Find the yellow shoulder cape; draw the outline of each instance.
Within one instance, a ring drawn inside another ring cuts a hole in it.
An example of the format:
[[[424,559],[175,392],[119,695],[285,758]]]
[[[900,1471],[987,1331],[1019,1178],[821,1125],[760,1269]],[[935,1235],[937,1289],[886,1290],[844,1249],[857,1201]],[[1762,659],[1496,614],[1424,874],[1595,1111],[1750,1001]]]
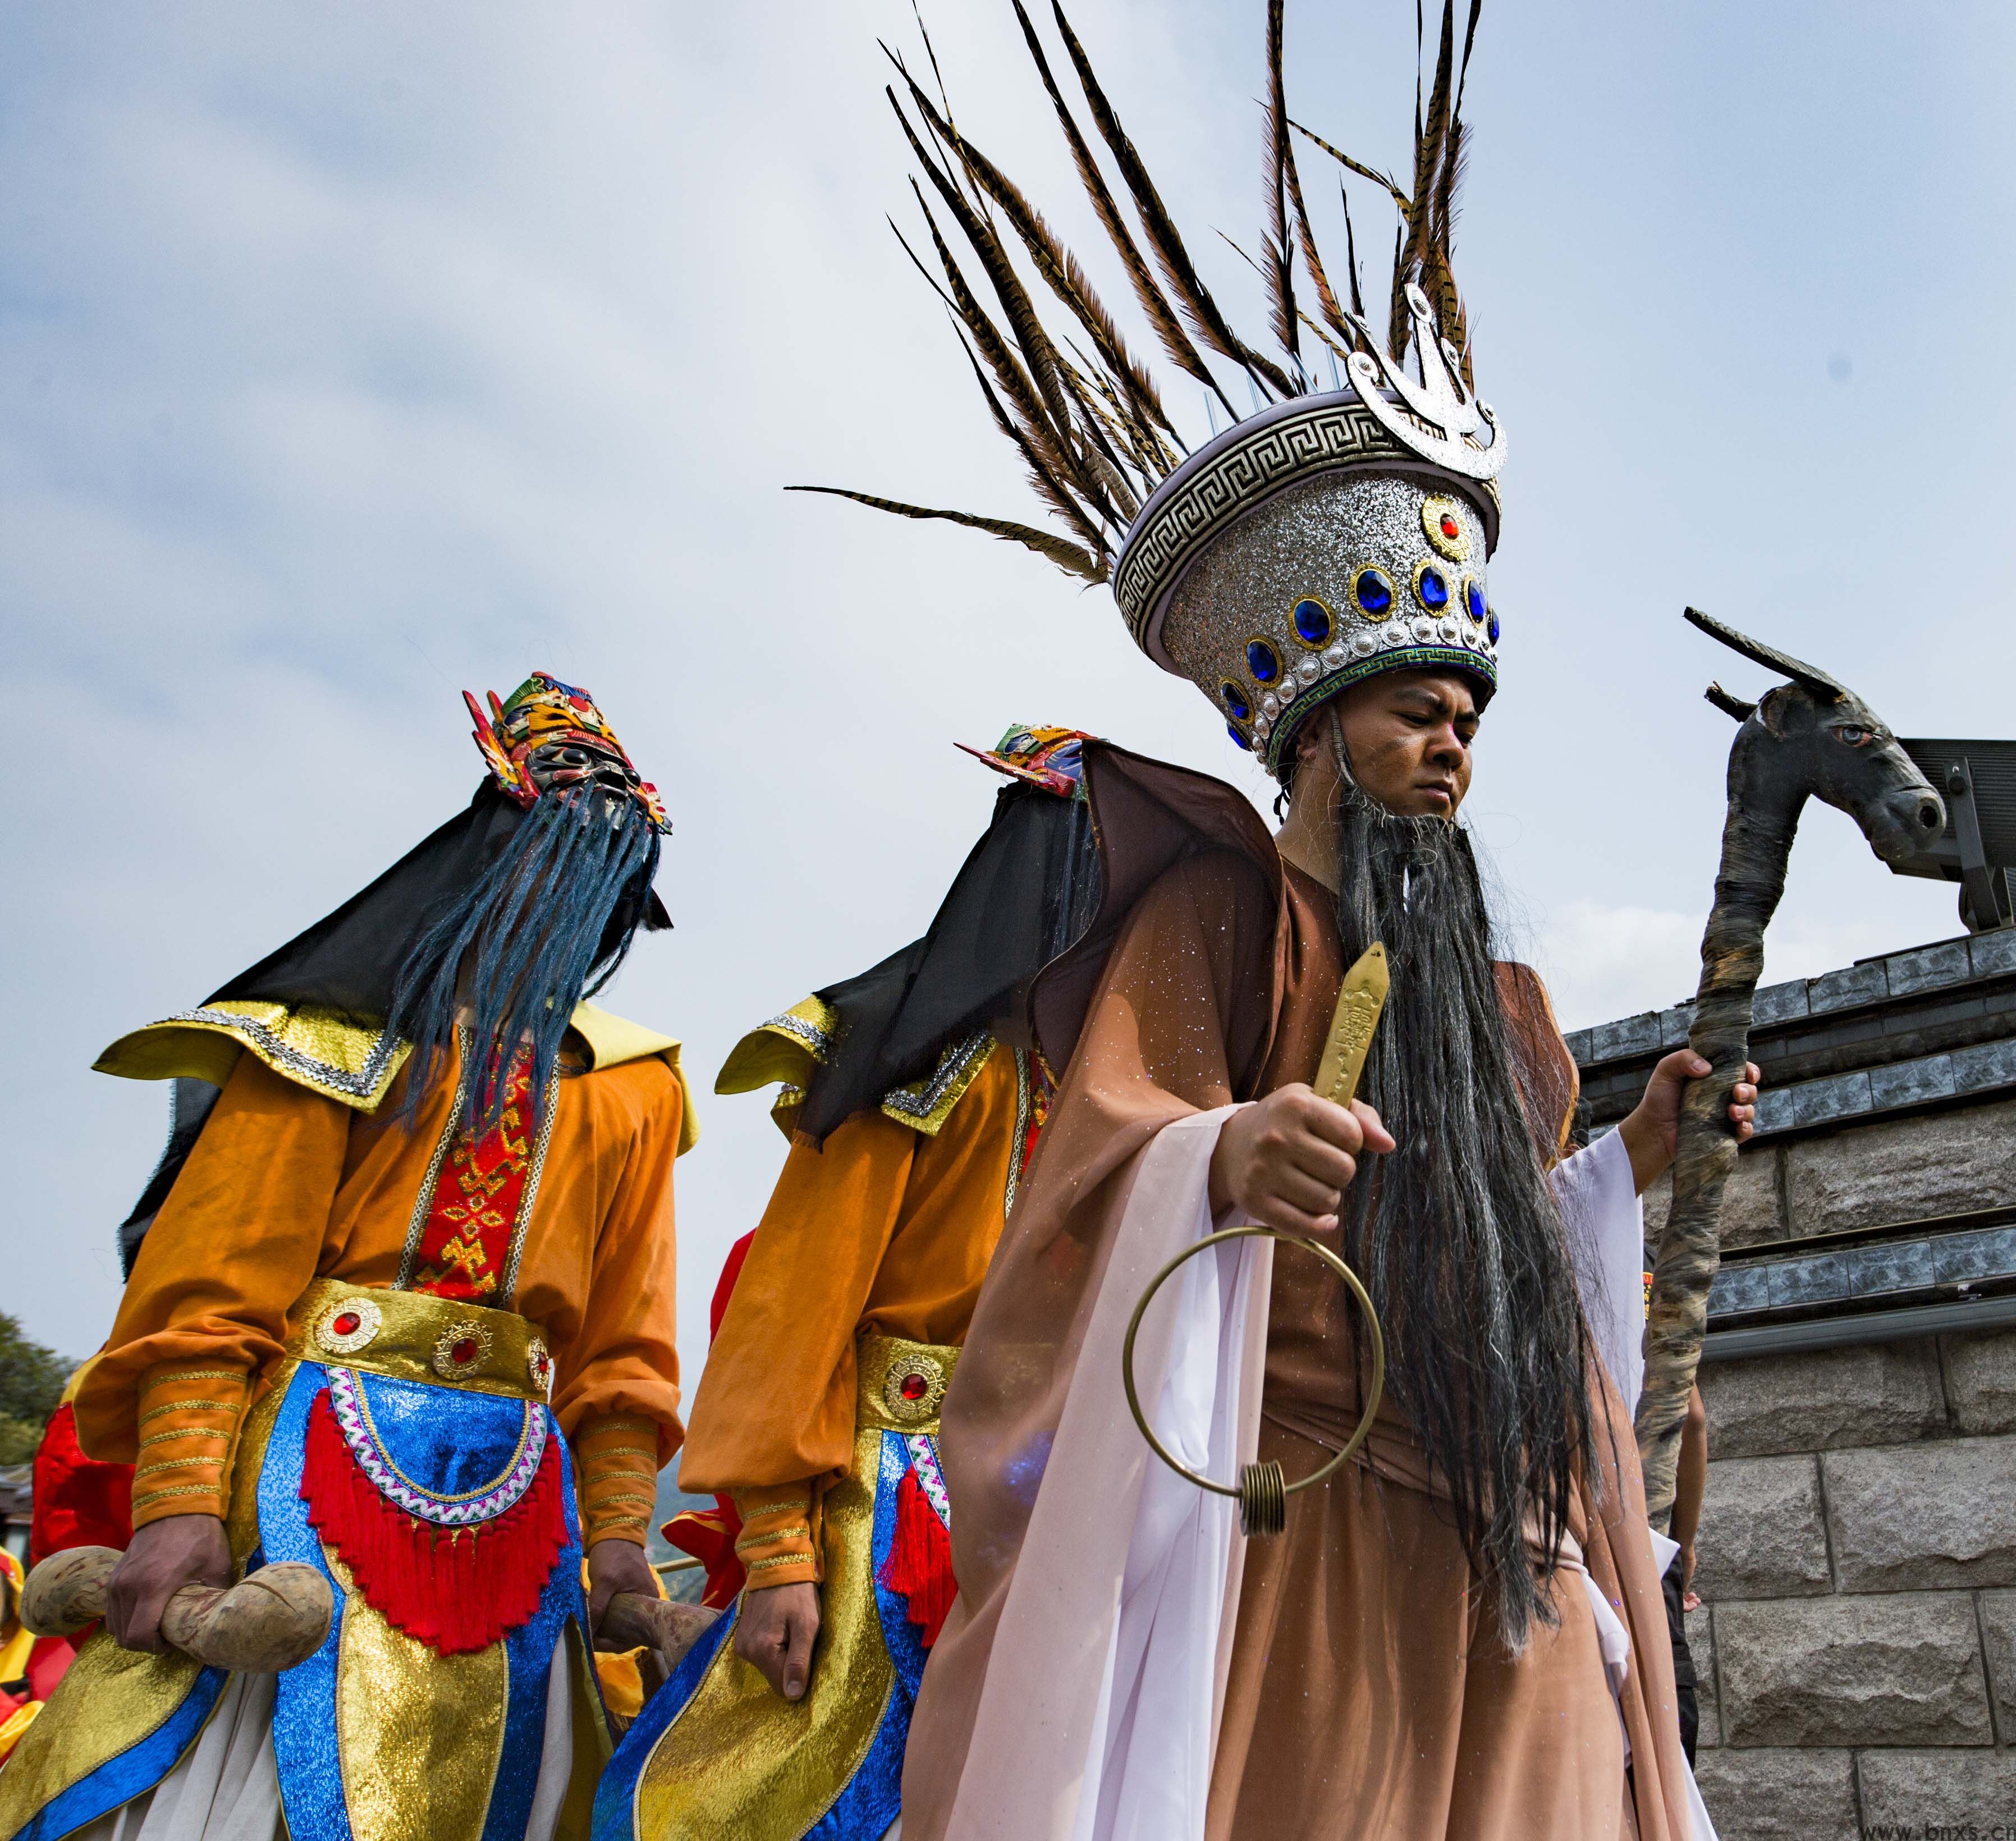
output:
[[[367,1114],[376,1109],[410,1052],[410,1045],[379,1025],[358,1022],[316,1007],[241,1000],[225,1000],[161,1019],[122,1036],[107,1047],[93,1064],[95,1071],[143,1081],[191,1076],[221,1087],[242,1053],[250,1050],[274,1072],[323,1096]],[[698,1137],[689,1082],[681,1065],[679,1043],[584,1002],[572,1014],[570,1029],[586,1047],[590,1068],[603,1069],[653,1056],[664,1059],[681,1084],[682,1100],[679,1155],[691,1148]]]
[[[829,1061],[842,1026],[836,1013],[816,996],[809,996],[746,1034],[728,1054],[713,1087],[717,1094],[745,1093],[774,1083],[780,1088],[772,1104],[772,1119],[788,1138],[794,1132],[799,1109],[814,1068]],[[885,1115],[928,1137],[935,1137],[977,1074],[995,1044],[992,1034],[983,1029],[946,1048],[931,1075],[884,1095],[880,1109]]]

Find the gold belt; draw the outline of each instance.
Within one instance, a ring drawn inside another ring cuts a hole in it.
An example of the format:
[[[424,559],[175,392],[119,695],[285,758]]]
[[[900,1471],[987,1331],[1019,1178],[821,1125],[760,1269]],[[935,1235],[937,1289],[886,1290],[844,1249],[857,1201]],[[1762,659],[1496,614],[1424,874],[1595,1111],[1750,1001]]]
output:
[[[410,1292],[362,1287],[334,1280],[317,1279],[291,1310],[286,1346],[289,1356],[400,1379],[535,1401],[550,1396],[553,1359],[535,1324],[514,1313]]]
[[[934,1435],[938,1432],[941,1403],[960,1355],[958,1347],[928,1345],[870,1333],[862,1338],[857,1349],[857,1427]]]

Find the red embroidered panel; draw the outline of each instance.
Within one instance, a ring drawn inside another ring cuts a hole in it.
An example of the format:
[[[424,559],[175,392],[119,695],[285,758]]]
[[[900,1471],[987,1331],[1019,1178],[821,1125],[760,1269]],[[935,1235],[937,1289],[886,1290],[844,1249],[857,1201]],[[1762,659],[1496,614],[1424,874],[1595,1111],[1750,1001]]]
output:
[[[414,1258],[412,1290],[459,1302],[487,1303],[497,1292],[506,1271],[532,1164],[533,1122],[524,1101],[530,1081],[530,1055],[522,1052],[514,1061],[507,1080],[506,1102],[496,1125],[480,1139],[473,1139],[468,1127],[459,1130],[438,1175]]]
[[[1017,1175],[1024,1174],[1048,1119],[1056,1091],[1056,1083],[1039,1050],[1028,1057],[1028,1104],[1026,1123],[1019,1155]]]

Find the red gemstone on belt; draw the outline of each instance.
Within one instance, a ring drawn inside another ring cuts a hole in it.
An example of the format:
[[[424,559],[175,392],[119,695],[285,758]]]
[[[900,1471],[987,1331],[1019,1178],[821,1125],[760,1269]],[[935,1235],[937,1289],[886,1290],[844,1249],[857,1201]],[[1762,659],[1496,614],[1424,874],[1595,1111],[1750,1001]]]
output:
[[[361,1326],[362,1318],[356,1311],[344,1311],[335,1318],[330,1326],[332,1332],[338,1337],[347,1337],[355,1334]]]
[[[923,1399],[930,1389],[927,1378],[920,1374],[913,1373],[904,1376],[900,1384],[900,1391],[904,1400],[914,1402]]]
[[[1446,538],[1453,539],[1460,535],[1460,526],[1453,517],[1444,513],[1440,521],[1440,527],[1442,535]]]
[[[477,1358],[480,1353],[480,1344],[476,1338],[465,1337],[455,1342],[452,1346],[450,1352],[452,1360],[457,1366],[465,1366],[473,1364]]]

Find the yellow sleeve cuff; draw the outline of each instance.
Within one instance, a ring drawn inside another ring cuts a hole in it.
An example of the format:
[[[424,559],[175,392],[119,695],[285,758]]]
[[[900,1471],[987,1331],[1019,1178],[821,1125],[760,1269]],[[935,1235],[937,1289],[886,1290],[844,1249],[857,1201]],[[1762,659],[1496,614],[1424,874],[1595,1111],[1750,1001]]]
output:
[[[818,1582],[823,1576],[818,1493],[812,1481],[737,1491],[733,1497],[743,1526],[736,1548],[751,1588],[758,1589],[790,1583]]]
[[[224,1517],[229,1505],[232,1465],[250,1394],[250,1374],[242,1369],[162,1364],[146,1371],[138,1391],[137,1461],[132,1477],[132,1523],[136,1528],[171,1515],[200,1513]]]
[[[578,1472],[578,1484],[585,1546],[604,1539],[625,1539],[643,1545],[656,1514],[658,1428],[654,1421],[634,1417],[602,1416],[585,1421],[576,1431],[574,1441]]]

